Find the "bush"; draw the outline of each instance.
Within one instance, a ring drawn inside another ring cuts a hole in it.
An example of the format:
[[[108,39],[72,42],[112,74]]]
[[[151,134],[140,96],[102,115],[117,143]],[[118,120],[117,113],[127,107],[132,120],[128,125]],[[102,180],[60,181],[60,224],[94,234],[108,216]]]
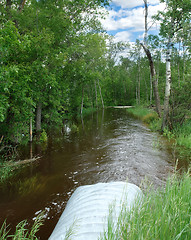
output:
[[[40,136],[40,142],[47,142],[48,138],[46,131],[45,132],[44,128]]]
[[[143,119],[143,122],[150,124],[152,122],[156,120],[158,120],[158,116],[157,113],[153,112],[148,113],[147,115],[143,116],[142,121]]]

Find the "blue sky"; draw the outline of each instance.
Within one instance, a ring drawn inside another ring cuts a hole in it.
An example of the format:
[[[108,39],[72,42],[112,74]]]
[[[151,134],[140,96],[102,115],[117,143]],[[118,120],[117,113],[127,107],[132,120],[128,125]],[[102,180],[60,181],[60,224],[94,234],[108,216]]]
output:
[[[136,39],[142,40],[144,32],[144,4],[143,0],[113,0],[111,4],[111,9],[108,9],[108,14],[106,17],[106,19],[101,21],[103,26],[109,34],[114,36],[116,41],[131,42],[135,42]],[[158,10],[163,11],[165,7],[164,3],[162,3],[158,0],[148,0],[149,10],[149,14],[148,19],[149,27],[152,26],[149,31],[149,34],[157,34],[159,29],[159,22],[152,25],[153,22],[151,18],[152,15],[156,14]]]

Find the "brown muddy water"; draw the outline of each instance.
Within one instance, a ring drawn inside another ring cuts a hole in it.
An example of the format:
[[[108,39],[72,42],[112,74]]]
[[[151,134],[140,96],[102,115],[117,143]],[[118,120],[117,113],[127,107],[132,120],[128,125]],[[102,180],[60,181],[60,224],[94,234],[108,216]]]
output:
[[[44,224],[41,228],[38,235],[42,240],[48,239],[56,224],[69,198],[75,189],[79,186],[101,182],[120,181],[128,181],[140,186],[143,181],[150,181],[155,187],[160,186],[164,183],[167,177],[174,167],[174,161],[169,147],[161,137],[156,133],[152,132],[138,120],[128,115],[126,109],[106,109],[104,112],[100,111],[89,116],[82,120],[78,120],[78,124],[72,126],[67,124],[58,132],[53,133],[47,144],[40,146],[33,146],[33,152],[30,153],[29,148],[23,148],[21,154],[23,159],[29,158],[31,153],[35,156],[40,155],[41,159],[19,170],[17,177],[11,182],[6,184],[0,188],[0,225],[6,218],[9,225],[14,228],[17,223],[26,218],[30,225],[38,214],[43,211],[45,220]]]

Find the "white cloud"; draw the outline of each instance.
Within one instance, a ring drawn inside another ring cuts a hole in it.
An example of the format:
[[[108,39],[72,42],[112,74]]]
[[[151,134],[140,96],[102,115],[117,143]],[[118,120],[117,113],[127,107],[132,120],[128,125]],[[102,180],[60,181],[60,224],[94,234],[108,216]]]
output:
[[[114,41],[117,42],[121,41],[124,42],[129,42],[130,41],[131,33],[128,31],[121,31],[123,32],[118,32],[114,37]]]
[[[112,0],[112,2],[118,6],[121,6],[123,8],[132,8],[140,6],[143,6],[144,5],[143,0]],[[158,0],[148,0],[148,3],[153,5],[158,4],[159,4],[160,1]]]
[[[139,8],[127,9],[120,9],[119,11],[111,10],[110,10],[108,15],[105,20],[101,20],[102,23],[104,28],[108,31],[124,30],[127,29],[132,32],[144,31],[144,7],[137,7]],[[150,5],[149,8],[149,12],[148,21],[149,25],[152,25],[153,21],[151,17],[155,14],[156,14],[159,9],[160,11],[164,10],[165,4],[161,3],[157,5]],[[154,27],[156,30],[156,24],[149,30],[154,30]],[[150,2],[155,2],[159,0],[157,0],[150,0]],[[122,1],[126,2],[129,2],[129,1],[121,0],[122,3]],[[115,0],[119,2],[120,2],[120,0]],[[134,2],[135,1],[131,1],[130,2]]]

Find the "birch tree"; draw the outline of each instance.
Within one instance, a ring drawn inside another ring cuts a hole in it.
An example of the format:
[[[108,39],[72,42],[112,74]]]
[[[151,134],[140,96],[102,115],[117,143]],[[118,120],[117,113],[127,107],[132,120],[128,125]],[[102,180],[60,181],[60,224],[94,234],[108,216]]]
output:
[[[164,109],[162,125],[161,128],[163,132],[165,128],[168,124],[169,107],[169,103],[171,87],[171,51],[173,44],[177,42],[177,37],[179,32],[183,31],[183,29],[189,24],[190,26],[191,8],[191,4],[190,0],[161,0],[161,2],[165,2],[166,4],[166,11],[160,12],[158,14],[156,18],[156,19],[161,21],[160,35],[166,40],[166,47],[167,45],[166,54],[166,85],[165,90]]]

